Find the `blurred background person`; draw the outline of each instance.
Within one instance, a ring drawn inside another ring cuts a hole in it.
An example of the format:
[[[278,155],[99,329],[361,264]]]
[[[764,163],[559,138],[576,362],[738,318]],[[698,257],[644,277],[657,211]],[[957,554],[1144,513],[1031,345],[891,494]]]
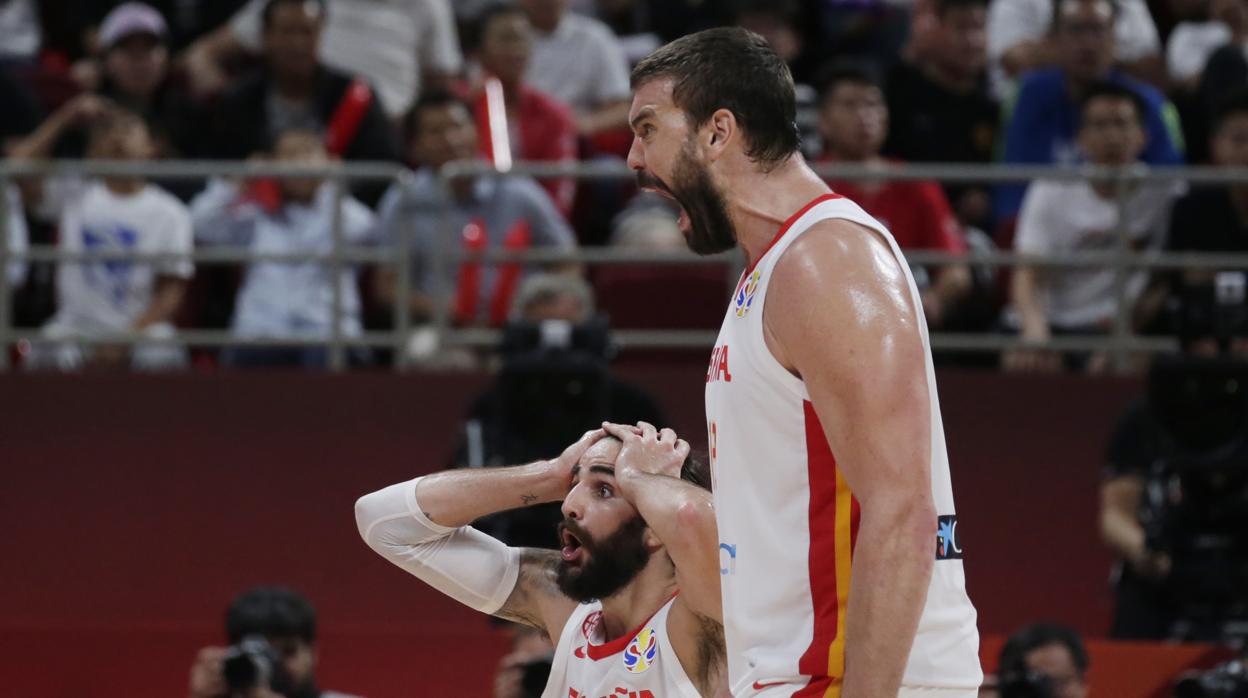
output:
[[[1118,230],[1125,232],[1132,250],[1156,250],[1163,245],[1173,202],[1182,192],[1182,182],[1150,182],[1133,185],[1121,210],[1113,182],[1039,180],[1029,187],[1019,219],[1015,248],[1019,253],[1058,254],[1085,251],[1109,252],[1119,248]],[[1055,335],[1105,334],[1111,331],[1118,313],[1117,272],[1113,267],[1051,268],[1020,266],[1014,269],[1011,286],[1013,305],[1023,341],[1041,342]],[[1112,83],[1091,86],[1085,93],[1078,132],[1079,147],[1087,161],[1095,165],[1124,166],[1138,161],[1146,147],[1145,106],[1135,90]],[[1011,370],[1057,370],[1063,361],[1055,354],[1028,349],[1006,352],[1004,366]],[[1128,274],[1123,301],[1134,306],[1147,282],[1147,274],[1137,270]],[[1104,370],[1104,355],[1067,355],[1066,366],[1093,371]]]
[[[346,160],[402,161],[402,149],[396,130],[386,117],[380,99],[374,94],[372,85],[321,63],[317,51],[327,20],[325,3],[319,0],[268,0],[259,21],[263,67],[255,74],[240,81],[219,97],[210,124],[210,137],[205,140],[199,155],[214,158],[241,160],[260,152],[270,152],[279,134],[293,128],[323,133],[333,154]],[[353,190],[366,201],[374,205],[385,190],[385,182],[356,182]]]
[[[527,278],[516,293],[511,316],[500,347],[501,369],[493,384],[473,401],[464,422],[464,431],[451,462],[453,467],[482,468],[529,462],[559,443],[583,434],[585,426],[615,419],[666,423],[657,402],[649,394],[612,374],[609,364],[614,352],[609,342],[607,318],[597,314],[592,288],[581,278],[567,275],[544,273]],[[512,546],[549,548],[557,542],[549,534],[563,516],[557,503],[499,513],[479,522],[478,527]]]
[[[961,227],[938,184],[931,181],[851,181],[835,178],[828,182],[834,191],[853,200],[885,225],[903,250],[933,250],[965,255],[967,250]],[[821,91],[820,124],[826,148],[823,161],[881,167],[888,163],[880,154],[889,125],[889,112],[878,82],[867,71],[846,67],[828,74]],[[971,289],[972,277],[965,262],[915,269],[927,323],[933,328],[942,327],[956,311]]]
[[[281,200],[273,209],[254,199],[249,189],[223,180],[216,180],[190,204],[197,242],[206,245],[244,247],[258,252],[317,253],[322,258],[300,262],[266,261],[248,264],[234,307],[229,329],[236,338],[314,339],[328,342],[333,332],[333,284],[339,284],[341,318],[338,331],[345,337],[357,337],[362,333],[361,304],[354,268],[346,267],[336,276],[328,258],[334,246],[333,229],[337,196],[334,185],[315,178],[290,178],[279,180]],[[279,367],[325,368],[329,360],[326,347],[229,347],[221,353],[224,364],[244,368]],[[278,136],[273,156],[275,162],[322,166],[330,161],[318,133],[291,128]],[[345,195],[338,214],[343,247],[360,243],[374,230],[374,214],[360,201]],[[361,352],[356,351],[357,361],[362,361]]]
[[[570,0],[519,0],[519,4],[527,13],[535,32],[533,51],[526,76],[527,81],[535,88],[571,106],[579,134],[589,137],[604,131],[623,129],[626,125],[631,92],[628,75],[629,67],[620,44],[614,33],[597,19],[573,12],[569,8]]]
[[[480,79],[497,78],[502,87],[512,160],[528,160],[556,163],[577,161],[578,146],[576,124],[572,113],[567,105],[527,84],[525,76],[533,53],[534,31],[526,13],[518,6],[499,2],[486,8],[477,19],[477,45],[476,58],[481,70]],[[546,178],[539,181],[565,218],[570,218],[577,187],[574,178]],[[484,85],[476,83],[470,90],[479,133],[478,140],[486,156],[493,157]]]
[[[319,690],[315,674],[318,659],[316,611],[307,599],[295,591],[280,587],[256,587],[238,594],[225,613],[225,631],[228,647],[205,647],[199,651],[190,671],[189,698],[356,698],[347,694]],[[272,668],[267,681],[258,680],[254,667],[250,673],[246,669],[258,665]]]
[[[999,117],[999,107],[988,86],[986,68],[986,31],[987,0],[935,0],[928,37],[919,50],[904,55],[886,77],[885,94],[889,115],[888,135],[881,151],[887,156],[911,162],[932,162],[987,163],[993,160]],[[992,231],[989,188],[983,184],[945,183],[943,188],[959,220],[965,225]]]
[[[1177,165],[1183,163],[1183,141],[1176,110],[1156,88],[1128,76],[1115,69],[1113,59],[1115,42],[1114,25],[1120,6],[1109,0],[1056,0],[1053,33],[1057,59],[1056,67],[1038,69],[1023,75],[1013,106],[1006,111],[1002,163],[1073,164],[1082,160],[1076,139],[1081,106],[1092,84],[1111,82],[1134,92],[1143,103],[1142,122],[1147,138],[1140,158],[1149,165]],[[994,203],[997,223],[1012,221],[1017,215],[1027,185],[998,185]]]
[[[990,67],[994,90],[999,98],[1008,98],[1026,72],[1062,65],[1065,61],[1061,44],[1063,39],[1056,30],[1063,10],[1063,0],[996,0],[990,4],[987,25]],[[1159,87],[1164,85],[1164,68],[1161,57],[1161,45],[1158,30],[1145,0],[1116,0],[1112,17],[1106,31],[1110,44],[1109,62],[1122,70]]]
[[[1022,628],[1008,638],[1000,653],[998,675],[1000,698],[1085,698],[1089,691],[1086,676],[1090,662],[1083,640],[1074,630],[1061,625],[1049,623],[1036,623]]]
[[[396,123],[401,120],[424,89],[444,87],[463,67],[454,19],[448,0],[399,0],[395,2],[378,2],[374,0],[330,0],[318,3],[324,21],[324,41],[318,45],[318,55],[327,66],[350,75],[360,75],[378,90],[378,98],[386,114]],[[270,13],[270,0],[251,0],[230,21],[203,37],[188,49],[183,57],[195,90],[202,95],[218,92],[228,83],[226,63],[244,53],[256,54],[263,50],[266,18]]]
[[[478,158],[477,128],[469,105],[447,92],[427,92],[413,109],[409,123],[411,159],[420,164],[416,171],[392,185],[379,206],[380,239],[387,245],[411,245],[411,291],[407,299],[397,298],[397,277],[389,266],[378,268],[373,289],[376,301],[386,309],[403,303],[416,323],[428,322],[434,315],[438,283],[453,291],[452,306],[446,309],[454,322],[463,325],[499,325],[506,319],[516,287],[533,265],[460,262],[464,253],[499,249],[520,250],[543,247],[573,249],[576,238],[547,195],[532,179],[520,176],[464,177],[451,181],[449,201],[435,177],[436,169],[451,161]],[[440,247],[445,255],[440,277],[434,261]],[[444,211],[449,206],[449,221]]]
[[[77,335],[103,335],[132,331],[160,339],[173,335],[173,320],[194,270],[189,257],[173,258],[155,262],[132,262],[122,259],[61,263],[56,274],[57,312],[41,331],[49,343],[36,343],[25,360],[28,368],[71,370],[90,365],[161,370],[185,365],[187,353],[179,346],[141,343],[133,348],[112,345],[84,346],[61,340]],[[108,177],[85,180],[70,177],[45,181],[38,196],[41,214],[59,223],[59,248],[71,252],[94,251],[126,251],[150,254],[188,255],[192,248],[191,218],[185,206],[169,193],[140,177]],[[110,107],[93,95],[84,95],[57,112],[28,138],[13,147],[9,156],[15,160],[47,158],[56,140],[71,125],[91,124],[87,155],[91,159],[118,160],[145,160],[154,157],[155,145],[146,125],[136,114]]]

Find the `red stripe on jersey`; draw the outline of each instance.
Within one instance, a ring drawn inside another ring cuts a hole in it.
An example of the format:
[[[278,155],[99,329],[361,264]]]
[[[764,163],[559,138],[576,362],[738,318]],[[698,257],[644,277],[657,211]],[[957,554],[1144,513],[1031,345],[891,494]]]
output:
[[[814,677],[808,686],[794,694],[794,698],[824,695],[830,684],[824,680],[830,673],[830,653],[837,644],[841,596],[838,592],[837,556],[838,542],[837,510],[838,490],[837,466],[820,421],[810,401],[803,401],[809,489],[808,527],[810,540],[808,564],[813,612],[813,635],[811,643],[799,660],[799,672]]]
[[[816,198],[806,204],[786,220],[764,250],[757,258],[753,259],[742,275],[737,286],[737,291],[740,290],[741,283],[750,276],[763,256],[772,249],[799,218],[816,205],[825,201],[843,198],[845,197],[835,193],[827,193]]]

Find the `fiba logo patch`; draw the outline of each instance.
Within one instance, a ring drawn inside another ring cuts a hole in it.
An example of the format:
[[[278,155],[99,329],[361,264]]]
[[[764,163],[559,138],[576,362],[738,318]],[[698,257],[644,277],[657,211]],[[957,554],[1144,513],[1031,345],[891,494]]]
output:
[[[761,271],[754,271],[746,282],[740,286],[734,299],[734,304],[738,318],[743,318],[751,307],[757,291],[761,277]]]
[[[647,670],[656,663],[658,646],[656,633],[653,628],[645,628],[633,638],[623,653],[623,663],[628,672],[638,674]]]
[[[963,550],[957,532],[957,515],[938,516],[938,528],[936,536],[936,560],[963,559]]]

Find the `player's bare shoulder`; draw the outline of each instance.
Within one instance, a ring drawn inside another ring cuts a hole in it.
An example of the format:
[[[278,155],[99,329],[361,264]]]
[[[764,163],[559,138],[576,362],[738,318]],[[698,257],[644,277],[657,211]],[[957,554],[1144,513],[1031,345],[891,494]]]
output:
[[[848,344],[872,345],[884,340],[884,336],[909,336],[919,349],[920,318],[910,295],[907,277],[900,260],[881,232],[847,219],[834,219],[817,221],[787,248],[776,262],[769,285],[763,325],[767,346],[778,361],[797,375],[798,352],[810,353],[813,346],[820,352],[837,352]]]

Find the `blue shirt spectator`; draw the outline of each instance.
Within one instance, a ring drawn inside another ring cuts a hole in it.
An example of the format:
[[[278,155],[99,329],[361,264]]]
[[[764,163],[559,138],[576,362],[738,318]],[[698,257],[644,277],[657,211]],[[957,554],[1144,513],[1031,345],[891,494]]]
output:
[[[1051,46],[1056,54],[1057,67],[1034,71],[1025,75],[1013,102],[1006,105],[1002,162],[1018,164],[1069,164],[1080,161],[1075,143],[1079,117],[1079,104],[1092,86],[1107,83],[1127,88],[1143,101],[1142,123],[1147,140],[1140,159],[1151,165],[1169,165],[1182,163],[1182,138],[1176,110],[1157,90],[1114,70],[1115,43],[1114,28],[1119,9],[1113,0],[1055,0]],[[993,210],[997,225],[1007,223],[1018,215],[1026,185],[1016,184],[997,187]]]
[[[1065,73],[1061,68],[1054,68],[1032,72],[1025,77],[1014,103],[1007,113],[1002,161],[1007,163],[1030,164],[1073,164],[1083,161],[1075,142],[1079,121],[1079,101],[1070,91]],[[1128,88],[1140,96],[1146,108],[1143,119],[1147,140],[1140,160],[1151,165],[1175,165],[1183,163],[1182,138],[1176,109],[1156,88],[1117,72],[1111,72],[1106,79],[1110,82]],[[998,186],[994,212],[998,221],[1017,217],[1026,188],[1024,184]]]

